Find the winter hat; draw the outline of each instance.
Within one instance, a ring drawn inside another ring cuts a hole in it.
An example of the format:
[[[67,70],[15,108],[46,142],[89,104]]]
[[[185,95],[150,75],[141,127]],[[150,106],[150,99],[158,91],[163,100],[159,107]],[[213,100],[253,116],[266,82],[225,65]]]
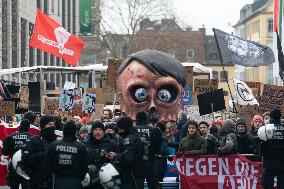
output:
[[[136,115],[136,122],[144,123],[147,122],[147,114],[145,112],[141,111],[142,112],[138,112]]]
[[[88,133],[88,128],[84,126],[80,128],[79,133],[79,134],[84,133]]]
[[[42,129],[50,122],[54,122],[54,118],[52,116],[46,115],[42,117],[40,121],[40,128]]]
[[[241,125],[242,125],[246,126],[246,123],[244,119],[241,118],[236,121],[236,126]]]
[[[235,133],[235,128],[236,124],[233,120],[229,119],[228,119],[224,121],[222,125],[221,134],[220,132],[221,136],[224,136],[230,133]]]
[[[127,116],[122,116],[124,117],[120,117],[117,122],[117,127],[123,129],[127,130],[132,128],[133,126],[131,118]]]
[[[105,129],[114,129],[115,123],[111,122],[106,122],[105,125]]]
[[[77,127],[76,126],[75,122],[71,120],[71,121],[66,122],[65,126],[64,124],[63,132],[63,136],[75,136]]]
[[[36,118],[34,113],[32,112],[26,112],[23,117],[23,119],[25,119],[29,120],[31,124],[33,124],[35,120],[35,118]]]
[[[88,122],[88,118],[87,117],[83,117],[81,120],[83,124],[86,124]]]
[[[99,128],[103,130],[104,130],[104,125],[101,121],[97,120],[92,124],[92,126],[91,130],[93,131],[94,129]]]
[[[217,120],[214,121],[214,124],[217,126],[222,126],[222,120],[217,119]]]
[[[18,130],[21,132],[28,132],[30,127],[30,121],[26,119],[25,119],[23,120],[22,120],[19,126]]]
[[[263,120],[262,116],[258,115],[255,115],[253,118],[253,123],[257,122],[255,121],[263,122]]]

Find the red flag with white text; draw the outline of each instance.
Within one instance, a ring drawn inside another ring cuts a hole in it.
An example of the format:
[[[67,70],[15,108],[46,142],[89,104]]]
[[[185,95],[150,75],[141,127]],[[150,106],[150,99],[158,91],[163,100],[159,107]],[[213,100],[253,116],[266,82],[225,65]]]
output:
[[[61,58],[65,60],[67,64],[69,64],[73,66],[77,66],[78,61],[80,57],[80,54],[84,46],[84,42],[76,36],[66,31],[63,27],[50,17],[41,12],[38,8],[37,13],[36,20],[33,33],[29,42],[29,46],[36,48],[49,53],[53,55]]]

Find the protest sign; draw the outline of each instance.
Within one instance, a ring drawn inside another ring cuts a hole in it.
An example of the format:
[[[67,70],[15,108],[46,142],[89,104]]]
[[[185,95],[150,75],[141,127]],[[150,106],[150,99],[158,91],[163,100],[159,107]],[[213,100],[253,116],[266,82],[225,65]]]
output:
[[[6,137],[11,134],[19,130],[18,129],[17,127],[8,127],[0,123],[0,186],[7,186],[8,164],[9,166],[10,160],[10,158],[11,157],[2,155],[3,142]],[[35,135],[39,135],[40,134],[40,130],[36,127],[31,127],[29,131],[31,133]]]
[[[175,163],[177,167],[180,177],[180,188],[185,189],[230,189],[234,188],[251,189],[262,189],[261,185],[260,180],[262,169],[262,164],[259,162],[253,162],[249,160],[243,156],[239,154],[235,154],[233,155],[228,155],[224,156],[212,155],[195,156],[183,157],[175,157]]]
[[[59,105],[59,101],[58,98],[46,98],[45,101],[45,106],[44,113],[47,115],[53,115],[56,110],[58,110]]]
[[[84,93],[83,97],[82,110],[85,113],[90,113],[95,112],[96,100],[96,94],[90,93]]]
[[[209,122],[207,123],[211,124],[213,120],[213,118],[212,114],[208,114],[200,116],[199,110],[199,106],[195,105],[192,105],[187,108],[187,114],[189,119],[192,120],[193,120],[199,123],[199,122],[204,121]]]
[[[96,104],[96,108],[94,116],[94,119],[100,119],[102,115],[104,108],[104,104]]]
[[[247,126],[250,127],[251,126],[251,122],[254,115],[259,114],[258,109],[259,109],[257,105],[249,105],[243,106],[237,105],[236,108],[239,116],[245,120]],[[251,128],[247,128],[249,129]]]
[[[64,112],[68,112],[72,111],[74,103],[74,90],[70,89],[72,90],[62,90],[62,91],[59,98],[59,110],[63,111]]]
[[[83,117],[84,116],[84,112],[82,110],[82,101],[77,101],[79,102],[75,102],[72,109],[72,115],[74,116],[78,116]]]
[[[261,86],[261,82],[251,82],[247,81],[244,83],[246,83],[248,87],[252,89],[253,94],[258,101],[259,96],[260,98]]]
[[[192,90],[193,86],[193,66],[187,66],[185,67],[186,77],[186,83],[189,84],[189,85]]]
[[[226,109],[225,104],[223,89],[218,89],[211,92],[204,93],[197,96],[198,102],[199,107],[200,115],[203,115],[219,111]]]
[[[17,109],[27,109],[28,111],[29,107],[29,90],[28,86],[21,86],[19,90],[20,101],[19,101],[17,105]]]
[[[201,94],[209,92],[211,92],[218,89],[218,80],[214,79],[195,79],[194,82],[194,90],[196,94]]]
[[[0,116],[14,116],[15,114],[15,102],[13,101],[0,101]]]
[[[106,85],[111,88],[116,89],[116,85],[117,71],[122,62],[122,60],[118,60],[110,59],[108,61],[107,76]]]
[[[263,90],[261,98],[260,96],[260,100],[259,104],[260,108],[259,112],[264,113],[268,111],[270,112],[271,111],[274,109],[280,109],[284,104],[284,88],[283,86],[279,86],[269,85],[265,84]]]

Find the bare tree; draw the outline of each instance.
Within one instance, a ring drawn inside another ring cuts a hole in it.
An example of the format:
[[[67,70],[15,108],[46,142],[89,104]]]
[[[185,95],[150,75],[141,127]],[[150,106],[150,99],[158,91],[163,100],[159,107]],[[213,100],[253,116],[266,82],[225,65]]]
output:
[[[139,30],[140,22],[146,19],[160,19],[166,17],[172,17],[173,13],[170,4],[170,0],[104,0],[102,3],[101,36],[106,46],[110,51],[113,58],[125,58],[120,56],[125,53],[117,52],[117,46],[122,44],[122,49],[126,50],[128,54],[129,53],[136,51],[137,47],[136,43],[134,41],[136,32]]]

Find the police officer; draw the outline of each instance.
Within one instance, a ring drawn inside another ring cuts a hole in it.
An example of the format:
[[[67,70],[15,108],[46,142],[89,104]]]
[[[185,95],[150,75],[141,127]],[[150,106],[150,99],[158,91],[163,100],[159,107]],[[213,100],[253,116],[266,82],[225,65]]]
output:
[[[117,122],[118,133],[122,137],[122,141],[119,154],[118,153],[117,158],[120,163],[119,169],[120,167],[121,184],[121,188],[126,189],[144,189],[144,172],[143,168],[145,164],[142,158],[143,154],[141,152],[141,143],[139,140],[137,130],[133,126],[132,121],[128,116],[124,116],[119,118]]]
[[[52,168],[51,172],[54,173],[54,189],[60,189],[64,188],[73,189],[78,189],[82,188],[81,181],[84,179],[88,169],[88,155],[85,146],[81,142],[77,141],[76,135],[76,126],[74,121],[69,121],[64,125],[63,132],[63,139],[53,142],[51,146],[48,151],[48,159]]]
[[[111,140],[105,136],[103,123],[98,120],[93,123],[93,124],[90,132],[86,140],[82,142],[86,145],[89,158],[89,173],[92,178],[91,179],[91,183],[88,189],[103,189],[103,187],[96,178],[93,177],[99,172],[95,173],[94,174],[94,170],[95,168],[98,172],[101,167],[102,167],[104,163],[108,163],[111,162],[118,151],[118,146]],[[92,173],[90,173],[91,171],[92,169]]]
[[[40,123],[41,133],[40,131],[40,136],[33,135],[27,142],[26,146],[23,151],[22,159],[21,164],[25,167],[30,170],[30,180],[32,189],[47,189],[51,188],[52,182],[52,178],[50,172],[50,166],[47,160],[47,152],[49,147],[52,142],[56,140],[55,129],[55,125],[54,120],[52,116],[45,115],[41,118]]]
[[[161,145],[161,131],[156,127],[154,128],[148,125],[147,124],[147,114],[144,112],[138,112],[136,116],[136,128],[138,132],[139,133],[143,133],[147,140],[148,146],[148,150],[144,143],[144,161],[145,159],[144,173],[147,183],[149,189],[154,189],[161,188],[161,187],[154,173],[153,166],[154,160],[156,155],[160,149]]]
[[[278,176],[277,177],[277,189],[284,189],[284,163],[283,159],[284,149],[284,140],[282,139],[276,140],[278,139],[272,139],[261,143],[261,150],[263,158],[263,168],[261,182],[264,189],[269,189],[273,188],[274,182],[274,177]],[[279,125],[279,127],[280,127],[284,128],[283,124],[280,124],[281,114],[280,110],[276,109],[272,111],[271,110],[270,117],[271,115],[270,122],[270,123]]]
[[[18,128],[18,132],[16,132],[10,135],[4,139],[3,144],[2,154],[6,156],[10,156],[12,158],[15,153],[16,152],[24,148],[26,144],[27,139],[28,139],[32,136],[29,132],[30,125],[30,121],[26,119],[22,120]],[[8,186],[9,185],[11,189],[18,189],[20,184],[21,184],[23,189],[27,189],[30,188],[29,183],[29,181],[18,175],[10,162],[9,167],[9,173],[7,178],[8,182]]]

